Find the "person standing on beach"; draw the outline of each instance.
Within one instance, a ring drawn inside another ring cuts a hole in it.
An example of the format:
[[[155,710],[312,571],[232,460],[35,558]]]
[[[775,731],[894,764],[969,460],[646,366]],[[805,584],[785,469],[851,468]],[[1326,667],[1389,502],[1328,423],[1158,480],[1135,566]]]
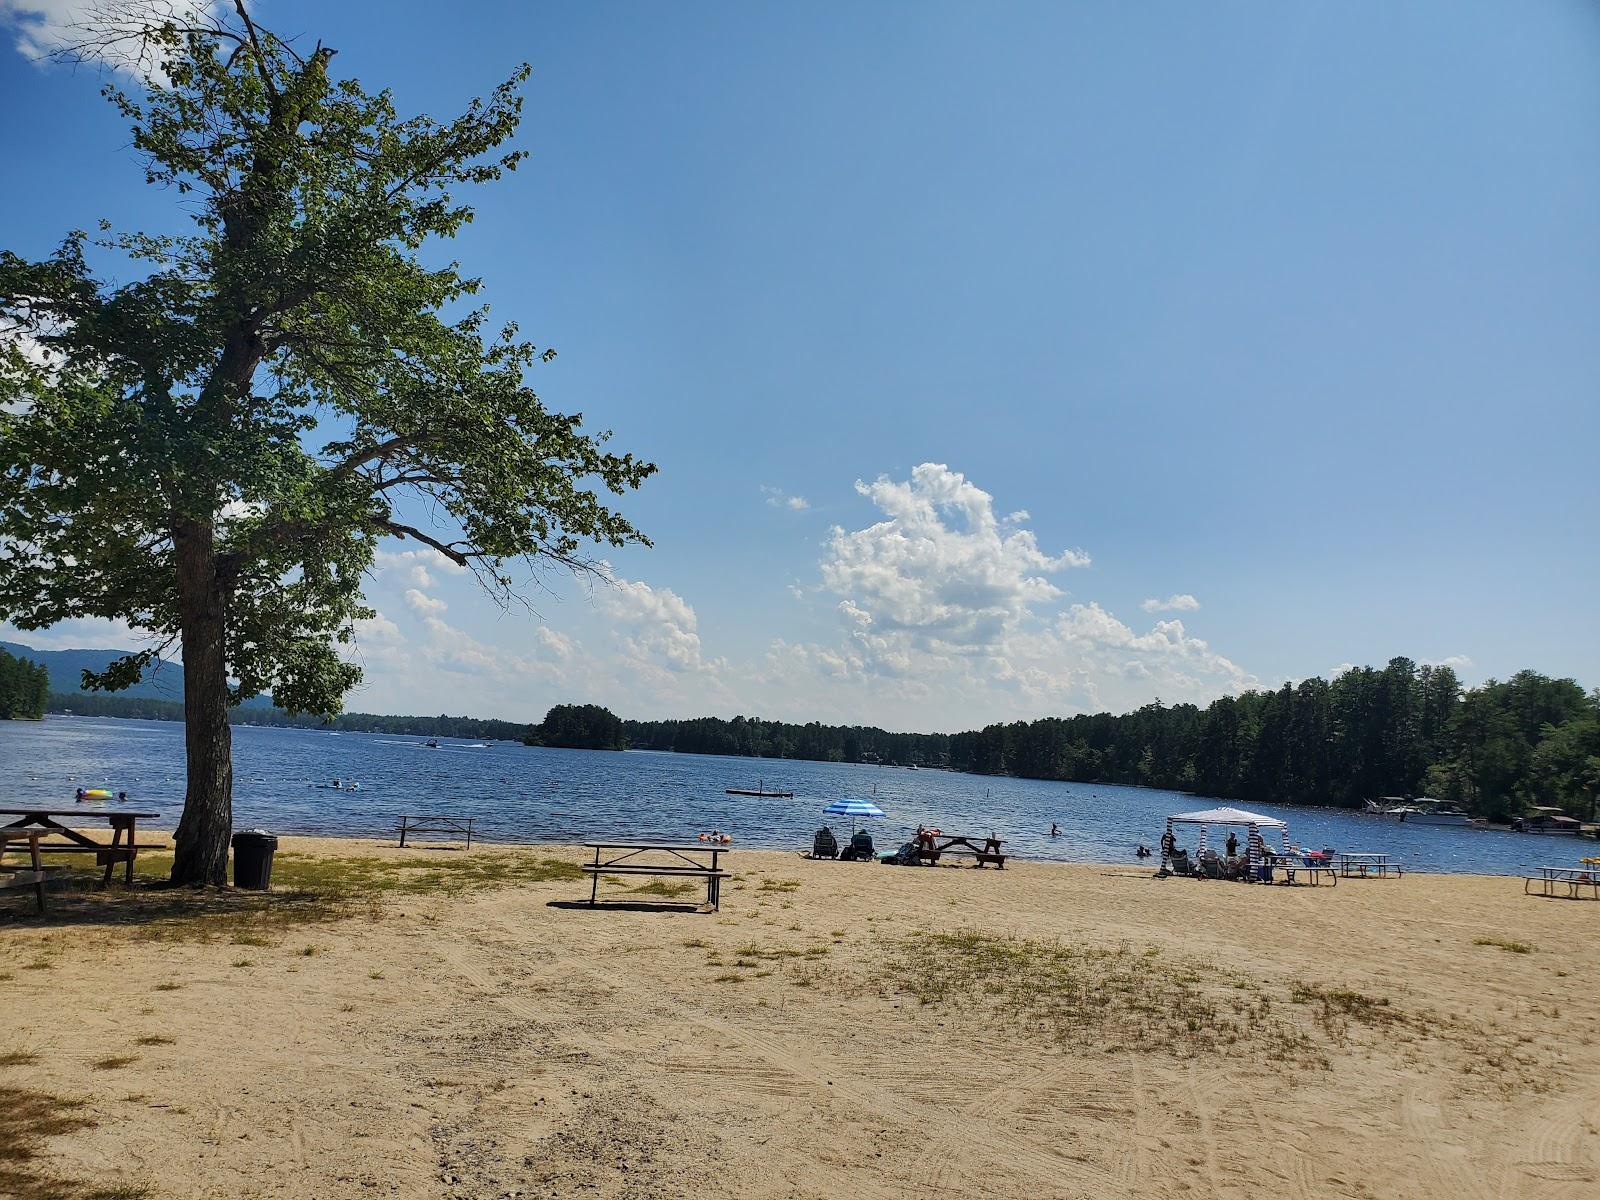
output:
[[[1226,855],[1230,858],[1237,857],[1238,845],[1238,840],[1235,832],[1230,831],[1225,843]]]

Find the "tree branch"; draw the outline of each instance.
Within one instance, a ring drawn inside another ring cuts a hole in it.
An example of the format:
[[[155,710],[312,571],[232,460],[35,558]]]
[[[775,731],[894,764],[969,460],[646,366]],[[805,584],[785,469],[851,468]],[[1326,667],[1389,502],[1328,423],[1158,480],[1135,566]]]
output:
[[[387,532],[400,539],[411,537],[433,548],[460,566],[466,567],[470,565],[473,559],[486,557],[478,553],[469,553],[456,549],[454,545],[444,543],[412,527],[386,520],[379,523]]]

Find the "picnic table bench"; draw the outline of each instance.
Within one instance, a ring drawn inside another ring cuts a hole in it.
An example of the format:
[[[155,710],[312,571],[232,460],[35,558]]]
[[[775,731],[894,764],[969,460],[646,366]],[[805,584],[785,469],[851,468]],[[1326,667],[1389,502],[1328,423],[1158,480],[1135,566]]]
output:
[[[104,866],[103,884],[109,884],[116,863],[125,863],[125,884],[132,886],[134,860],[140,850],[165,850],[165,844],[137,843],[136,824],[139,819],[155,819],[160,813],[121,810],[103,811],[81,808],[59,810],[19,808],[0,808],[0,817],[10,816],[17,818],[0,827],[0,830],[36,830],[42,835],[58,839],[39,845],[43,853],[94,853],[97,865]],[[56,819],[67,816],[80,824],[89,821],[107,821],[113,832],[112,841],[108,843],[98,841]]]
[[[1524,894],[1534,894],[1533,885],[1539,884],[1538,895],[1555,896],[1557,887],[1564,887],[1567,898],[1583,898],[1582,888],[1590,888],[1591,898],[1600,899],[1600,870],[1593,867],[1544,866],[1533,868],[1534,873],[1524,876]]]
[[[40,859],[40,840],[43,835],[38,830],[20,829],[0,829],[0,861],[11,847],[12,842],[27,842],[30,853],[30,864],[27,868],[15,869],[0,868],[0,890],[30,886],[34,888],[38,912],[42,914],[45,910],[45,887],[46,873]]]
[[[945,853],[971,854],[979,867],[992,863],[1002,870],[1007,856],[1001,851],[1002,841],[991,835],[978,843],[978,839],[940,834],[924,834],[916,843],[916,853],[919,860],[936,864]]]
[[[718,911],[720,906],[720,883],[732,874],[719,866],[719,856],[729,852],[729,847],[716,843],[689,843],[634,841],[584,842],[585,847],[594,850],[594,861],[581,868],[592,880],[590,906],[597,904],[598,881],[601,875],[651,875],[671,877],[704,878],[707,887],[706,904],[711,911]],[[639,856],[664,855],[670,862],[648,861]]]
[[[1325,863],[1309,864],[1300,855],[1287,855],[1263,849],[1263,864],[1284,874],[1283,884],[1291,886],[1296,885],[1296,875],[1303,873],[1311,886],[1319,886],[1325,876],[1331,885],[1336,886],[1340,875],[1340,869],[1330,861]]]
[[[1341,852],[1336,855],[1336,865],[1342,877],[1378,878],[1399,877],[1403,874],[1403,865],[1385,853]]]
[[[419,833],[446,833],[459,837],[464,836],[467,848],[471,848],[475,817],[461,817],[445,814],[401,815],[398,820],[399,846],[405,848],[407,836]]]

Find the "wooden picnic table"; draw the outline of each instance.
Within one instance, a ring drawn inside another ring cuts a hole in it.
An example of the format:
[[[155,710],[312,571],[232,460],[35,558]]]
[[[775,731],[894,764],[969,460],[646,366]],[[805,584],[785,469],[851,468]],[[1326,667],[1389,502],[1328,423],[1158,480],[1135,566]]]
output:
[[[1588,866],[1578,867],[1552,865],[1532,868],[1535,873],[1524,876],[1524,894],[1533,894],[1532,884],[1539,884],[1539,894],[1546,896],[1555,896],[1557,886],[1564,887],[1568,898],[1581,898],[1581,888],[1590,888],[1593,898],[1600,899],[1600,869]]]
[[[1290,886],[1296,885],[1296,874],[1304,874],[1312,886],[1320,885],[1324,876],[1335,887],[1340,876],[1340,869],[1331,862],[1308,863],[1302,856],[1294,854],[1287,855],[1262,848],[1263,864],[1284,873],[1283,884]]]
[[[1001,849],[1003,842],[991,834],[979,845],[977,839],[960,836],[924,833],[918,840],[915,849],[919,860],[936,864],[944,853],[970,853],[976,860],[976,865],[980,867],[992,862],[1001,870],[1007,858]]]
[[[12,842],[27,842],[30,853],[30,865],[25,869],[0,869],[0,888],[34,887],[38,913],[43,914],[46,906],[44,885],[46,877],[40,858],[40,840],[43,835],[37,829],[12,829],[0,829],[0,860],[9,849]]]
[[[1403,865],[1385,853],[1351,852],[1339,852],[1335,857],[1339,874],[1344,877],[1377,878],[1398,877],[1403,874]]]
[[[131,887],[133,880],[133,862],[140,849],[165,849],[161,846],[138,843],[135,835],[137,820],[158,818],[160,813],[120,810],[78,809],[0,808],[0,818],[8,816],[17,818],[0,827],[0,831],[33,830],[61,840],[40,843],[39,848],[43,853],[95,853],[97,864],[105,867],[102,884],[109,884],[115,863],[125,863],[125,883]],[[56,819],[69,816],[77,823],[106,820],[114,833],[110,843],[100,842]]]
[[[408,835],[423,833],[445,833],[459,837],[464,836],[466,845],[470,850],[474,834],[475,817],[433,813],[435,814],[401,815],[398,820],[399,846],[405,848]]]
[[[720,908],[720,882],[731,874],[720,867],[720,855],[729,853],[731,848],[723,843],[621,840],[617,841],[584,842],[585,847],[594,850],[594,861],[581,869],[592,878],[590,906],[597,904],[598,879],[602,875],[652,875],[676,877],[704,878],[707,886],[706,904],[713,912]],[[669,861],[665,862],[640,859],[648,855],[665,856]]]

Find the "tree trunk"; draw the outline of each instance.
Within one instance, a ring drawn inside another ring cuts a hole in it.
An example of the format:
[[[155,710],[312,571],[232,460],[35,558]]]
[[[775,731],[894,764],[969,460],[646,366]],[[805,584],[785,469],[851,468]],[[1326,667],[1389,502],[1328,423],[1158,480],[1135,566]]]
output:
[[[225,653],[226,593],[219,576],[213,530],[208,525],[186,522],[175,531],[184,669],[187,783],[183,812],[175,835],[175,855],[171,879],[176,884],[225,886],[232,824],[232,770]]]

